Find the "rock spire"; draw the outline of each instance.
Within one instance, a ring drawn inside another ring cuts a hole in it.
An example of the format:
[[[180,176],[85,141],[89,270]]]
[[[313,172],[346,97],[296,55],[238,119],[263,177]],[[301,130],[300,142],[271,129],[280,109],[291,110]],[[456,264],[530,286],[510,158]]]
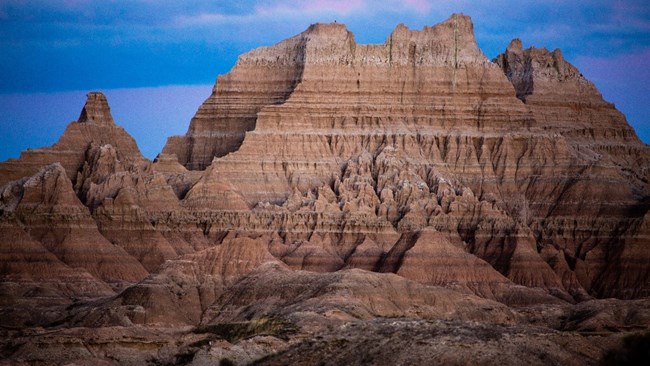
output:
[[[82,123],[94,123],[102,125],[114,125],[114,121],[106,98],[103,93],[94,91],[87,94],[87,99],[79,117],[77,122]]]

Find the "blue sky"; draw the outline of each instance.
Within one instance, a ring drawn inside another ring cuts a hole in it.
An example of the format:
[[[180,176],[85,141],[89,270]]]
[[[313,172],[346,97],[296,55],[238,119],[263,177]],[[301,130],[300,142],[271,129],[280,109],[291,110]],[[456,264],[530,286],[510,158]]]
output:
[[[329,1],[265,0],[230,1],[106,0],[0,0],[0,160],[18,156],[21,149],[50,145],[55,142],[67,123],[77,118],[88,90],[103,90],[107,95],[116,121],[134,136],[145,155],[152,158],[161,150],[167,136],[184,133],[194,112],[209,93],[216,76],[227,72],[234,64],[238,55],[258,46],[273,44],[302,31],[311,23],[336,21],[347,24],[359,43],[382,43],[399,22],[416,29],[441,22],[454,12],[462,12],[473,17],[478,45],[490,59],[503,51],[512,38],[520,37],[525,46],[561,48],[567,59],[579,68],[601,91],[605,98],[622,110],[645,142],[650,142],[650,7],[647,1],[529,1],[333,0]]]

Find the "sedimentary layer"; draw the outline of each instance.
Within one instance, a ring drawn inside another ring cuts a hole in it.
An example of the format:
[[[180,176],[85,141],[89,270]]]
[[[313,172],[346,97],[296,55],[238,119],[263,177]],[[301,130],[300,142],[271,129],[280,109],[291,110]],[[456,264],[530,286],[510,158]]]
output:
[[[524,47],[516,39],[492,62],[477,47],[470,18],[457,13],[440,24],[415,31],[399,24],[383,44],[363,45],[341,24],[314,24],[296,37],[243,54],[230,72],[219,77],[213,91],[192,120],[186,135],[172,137],[154,162],[142,157],[134,140],[114,122],[105,96],[92,91],[81,113],[52,147],[26,151],[19,159],[0,163],[0,272],[5,314],[19,314],[12,326],[63,324],[86,327],[143,326],[193,326],[274,316],[299,319],[304,325],[392,316],[515,324],[523,320],[508,307],[544,306],[562,310],[600,297],[639,298],[650,296],[650,169],[650,154],[623,117],[558,51]],[[41,312],[55,302],[57,311]]]

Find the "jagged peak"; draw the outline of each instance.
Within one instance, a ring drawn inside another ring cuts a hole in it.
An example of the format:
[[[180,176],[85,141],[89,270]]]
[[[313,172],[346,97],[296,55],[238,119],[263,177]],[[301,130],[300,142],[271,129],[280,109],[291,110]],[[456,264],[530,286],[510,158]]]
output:
[[[388,37],[384,45],[356,45],[354,34],[342,23],[313,23],[302,33],[271,46],[257,48],[239,57],[237,64],[273,64],[296,65],[331,63],[352,64],[367,56],[379,64],[404,63],[413,62],[416,55],[419,64],[452,64],[457,66],[464,63],[488,63],[488,60],[478,47],[474,34],[472,21],[469,16],[460,13],[451,15],[447,20],[432,26],[426,26],[420,30],[412,30],[403,23],[398,24]],[[366,52],[357,53],[357,46],[361,46]],[[384,54],[384,49],[389,49],[389,54]],[[432,43],[441,46],[431,47]]]
[[[442,22],[436,25],[448,24],[457,25],[462,29],[469,29],[473,31],[473,23],[471,17],[462,13],[452,13],[449,18]]]
[[[27,179],[23,185],[24,192],[18,208],[23,207],[30,211],[36,206],[50,207],[55,205],[62,206],[74,206],[82,208],[82,204],[74,193],[72,184],[62,164],[57,162],[43,167],[39,172]]]
[[[252,64],[258,65],[263,64],[286,65],[301,67],[307,64],[316,64],[339,61],[343,59],[350,60],[356,43],[352,34],[343,23],[313,23],[306,30],[295,36],[284,40],[274,45],[257,48],[242,55],[238,58],[237,65]]]
[[[514,38],[504,51],[493,60],[503,71],[515,88],[518,98],[527,103],[531,94],[535,94],[535,99],[545,98],[562,95],[564,99],[571,98],[576,103],[587,103],[591,105],[605,102],[596,87],[588,80],[583,75],[578,69],[564,58],[562,51],[558,47],[551,51],[544,47],[539,48],[532,46],[524,49],[520,39]]]
[[[470,17],[461,13],[451,14],[448,19],[432,26],[426,26],[419,30],[412,30],[402,23],[398,24],[385,43],[393,50],[401,44],[404,52],[408,50],[406,59],[419,59],[421,64],[449,64],[456,65],[474,63],[488,63],[488,60],[479,48],[474,35],[473,24]],[[399,59],[392,58],[392,61],[398,61],[406,55],[395,54]],[[437,43],[436,47],[430,46]]]
[[[395,28],[393,32],[398,31],[408,31],[411,29],[403,23],[399,23]]]
[[[86,102],[82,110],[79,118],[77,122],[82,123],[93,123],[103,125],[114,125],[114,121],[105,95],[100,92],[94,91],[88,93]]]
[[[517,38],[514,38],[508,45],[506,49],[507,52],[512,52],[519,53],[523,52],[523,45],[521,39]]]
[[[407,35],[411,36],[416,34],[420,34],[427,37],[436,36],[440,36],[441,33],[447,33],[451,30],[451,34],[461,37],[466,40],[470,40],[474,41],[473,24],[470,17],[461,13],[454,13],[447,19],[441,22],[431,26],[425,26],[420,30],[413,30],[411,29],[403,23],[399,23],[388,38],[403,35]]]
[[[507,47],[504,53],[500,54],[495,60],[504,70],[508,76],[515,70],[512,68],[528,68],[529,70],[524,73],[530,77],[534,75],[538,78],[559,81],[565,81],[566,79],[587,81],[576,67],[567,61],[565,59],[561,50],[557,48],[550,52],[546,47],[539,48],[532,46],[524,49],[520,39],[514,38]]]

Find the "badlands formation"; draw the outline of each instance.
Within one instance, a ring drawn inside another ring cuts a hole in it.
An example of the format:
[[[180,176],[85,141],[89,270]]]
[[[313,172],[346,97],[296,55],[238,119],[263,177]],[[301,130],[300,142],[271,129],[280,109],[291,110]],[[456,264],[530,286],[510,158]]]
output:
[[[104,94],[91,92],[78,120],[70,123],[58,142],[51,147],[29,150],[0,166],[0,364],[192,365],[223,364],[585,364],[612,363],[647,352],[639,346],[650,339],[650,147],[640,141],[621,113],[558,51],[524,47],[517,38],[492,62],[478,49],[469,17],[456,13],[443,23],[417,31],[399,24],[382,45],[359,45],[343,24],[315,24],[293,38],[243,54],[229,73],[220,76],[211,94],[196,113],[185,136],[172,136],[153,163],[142,156],[134,140],[114,122]]]

